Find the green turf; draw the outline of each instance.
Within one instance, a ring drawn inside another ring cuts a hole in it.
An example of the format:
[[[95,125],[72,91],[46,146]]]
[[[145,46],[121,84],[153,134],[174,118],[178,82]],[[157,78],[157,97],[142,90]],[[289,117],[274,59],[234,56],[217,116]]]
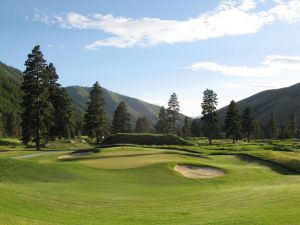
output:
[[[131,224],[271,224],[299,224],[300,218],[300,177],[297,173],[272,163],[241,155],[219,155],[199,154],[177,150],[136,147],[127,146],[103,149],[98,153],[83,155],[75,159],[64,161],[56,158],[69,152],[57,152],[33,158],[23,159],[11,159],[11,152],[1,153],[0,164],[0,224]],[[188,179],[175,172],[173,168],[176,163],[186,163],[217,167],[227,172],[224,176],[212,179]]]

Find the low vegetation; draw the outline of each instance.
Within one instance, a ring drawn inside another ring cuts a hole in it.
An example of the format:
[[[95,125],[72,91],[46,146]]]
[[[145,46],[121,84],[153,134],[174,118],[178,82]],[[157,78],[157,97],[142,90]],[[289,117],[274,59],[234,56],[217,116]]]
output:
[[[146,145],[190,145],[190,143],[183,139],[177,136],[173,135],[167,135],[151,134],[147,134],[127,133],[122,133],[118,134],[112,135],[106,138],[102,143],[102,144],[106,145],[117,144],[127,144]]]

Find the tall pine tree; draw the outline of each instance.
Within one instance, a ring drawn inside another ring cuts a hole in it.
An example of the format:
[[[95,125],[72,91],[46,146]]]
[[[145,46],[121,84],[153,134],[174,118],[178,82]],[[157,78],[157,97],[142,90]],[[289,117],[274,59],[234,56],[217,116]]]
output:
[[[127,110],[127,108],[126,104],[122,101],[118,106],[114,113],[111,130],[111,132],[115,134],[118,133],[127,133],[131,132],[130,115]]]
[[[49,90],[48,79],[46,71],[46,62],[43,57],[42,53],[39,46],[35,46],[32,51],[28,56],[28,58],[25,64],[26,68],[24,72],[24,79],[22,85],[22,89],[24,93],[21,105],[23,109],[22,116],[22,140],[24,144],[28,144],[32,139],[35,143],[38,150],[40,149],[41,140],[43,139],[47,140],[49,137],[49,129],[52,123],[51,116],[53,112],[53,106],[49,99]]]
[[[177,130],[176,123],[178,119],[179,115],[179,113],[180,109],[178,99],[176,93],[173,93],[170,97],[170,98],[168,102],[168,107],[167,111],[168,123],[169,133],[172,134],[176,135],[178,132],[178,128]]]
[[[193,119],[191,123],[191,135],[194,137],[199,137],[200,135],[200,119]]]
[[[104,102],[102,90],[98,82],[96,82],[93,86],[93,87],[90,93],[89,102],[87,103],[88,107],[85,116],[85,122],[84,120],[85,129],[90,137],[94,138],[95,136],[96,140],[96,143],[99,144],[102,138],[108,133],[107,130],[107,119],[106,114],[104,108],[105,103]]]
[[[137,121],[136,122],[134,131],[137,133],[146,133],[150,131],[149,125],[148,121],[146,117],[138,117]]]
[[[169,129],[168,128],[168,122],[166,109],[162,106],[159,113],[158,117],[158,121],[156,125],[155,126],[156,132],[161,134],[165,134],[167,133]]]
[[[288,123],[287,133],[289,138],[295,138],[297,134],[297,124],[296,117],[295,113],[291,113],[289,116]]]
[[[212,140],[215,135],[217,134],[218,128],[218,123],[216,111],[218,102],[217,95],[213,90],[206,89],[203,93],[203,102],[201,103],[202,111],[203,130],[203,134],[208,138],[209,142],[209,144],[212,144]]]
[[[186,115],[184,119],[184,124],[182,128],[182,135],[183,137],[187,137],[191,136],[191,124],[189,119]]]
[[[273,111],[270,115],[270,116],[267,129],[268,137],[270,139],[277,139],[279,136],[279,129],[278,124],[275,117]]]
[[[249,143],[251,136],[252,138],[255,131],[255,120],[253,112],[251,108],[249,107],[248,107],[243,111],[241,123],[242,128],[242,132],[244,136],[247,140]]]
[[[241,126],[240,125],[240,115],[239,110],[235,102],[236,101],[231,101],[230,105],[228,106],[228,110],[226,115],[225,122],[224,130],[226,131],[226,135],[228,136],[232,136],[233,143],[236,143],[240,135]]]

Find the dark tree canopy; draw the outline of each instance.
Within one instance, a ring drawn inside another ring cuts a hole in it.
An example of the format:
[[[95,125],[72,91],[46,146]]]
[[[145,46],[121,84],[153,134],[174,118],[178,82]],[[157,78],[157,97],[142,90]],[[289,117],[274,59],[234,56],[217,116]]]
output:
[[[180,108],[179,105],[178,99],[176,93],[173,93],[170,97],[170,98],[168,102],[167,114],[168,120],[168,125],[169,133],[172,134],[176,135],[178,132],[177,126],[176,125],[179,115]]]
[[[168,125],[167,111],[166,110],[163,105],[160,109],[160,111],[158,117],[158,121],[156,125],[155,126],[156,132],[162,134],[166,134],[168,131],[169,130]]]
[[[224,130],[225,130],[227,136],[232,136],[233,143],[237,142],[238,138],[239,138],[241,129],[240,120],[240,115],[239,110],[235,102],[236,101],[231,101],[230,105],[228,106],[228,110],[226,115],[225,122]]]
[[[251,138],[252,137],[253,137],[255,130],[255,120],[253,112],[251,108],[249,107],[248,107],[243,111],[241,123],[242,128],[242,132],[244,136],[247,140],[249,142]]]
[[[182,128],[182,135],[183,137],[187,137],[191,136],[191,125],[190,120],[186,115],[184,119],[184,124]]]
[[[289,138],[295,138],[297,135],[297,122],[295,113],[291,113],[289,116],[288,123],[287,131],[288,137]]]
[[[134,131],[137,133],[146,133],[150,132],[150,126],[148,121],[146,117],[138,117],[137,121],[136,122]]]
[[[193,119],[191,123],[191,135],[194,137],[198,137],[201,135],[200,128],[201,130],[200,123],[200,119]]]
[[[273,112],[270,115],[270,116],[267,129],[267,134],[269,139],[277,139],[279,136],[279,129],[277,121]]]
[[[209,144],[212,144],[212,140],[216,135],[218,131],[218,123],[216,111],[218,102],[217,95],[213,90],[206,89],[203,93],[203,102],[201,103],[202,111],[203,130],[203,134],[209,139]]]
[[[108,122],[107,124],[107,119],[106,114],[104,108],[105,103],[104,102],[102,90],[98,82],[96,82],[93,86],[93,87],[90,93],[90,98],[89,96],[90,101],[87,103],[88,107],[85,115],[85,119],[84,123],[85,129],[90,137],[96,138],[96,143],[99,144],[102,138],[108,133],[107,128]]]
[[[113,134],[120,133],[127,133],[131,132],[130,115],[127,110],[127,108],[126,104],[122,101],[118,106],[114,113],[114,115],[112,123],[111,131]]]
[[[37,149],[40,149],[40,145],[41,139],[47,140],[49,137],[49,129],[52,125],[52,120],[53,106],[49,99],[49,80],[47,76],[46,69],[46,62],[43,57],[42,53],[39,46],[35,46],[32,51],[28,56],[28,58],[25,64],[26,68],[24,72],[24,80],[22,85],[22,89],[24,93],[22,100],[21,106],[23,107],[22,118],[22,140],[24,144],[28,144],[32,138],[36,144]]]

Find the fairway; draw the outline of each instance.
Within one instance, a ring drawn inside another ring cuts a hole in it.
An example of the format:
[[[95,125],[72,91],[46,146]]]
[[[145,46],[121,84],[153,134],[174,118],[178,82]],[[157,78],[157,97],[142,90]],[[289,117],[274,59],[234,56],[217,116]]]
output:
[[[97,153],[92,153],[75,157],[70,160],[58,160],[59,156],[71,154],[67,152],[58,152],[41,155],[33,158],[13,159],[9,153],[1,153],[0,164],[1,169],[0,186],[0,224],[131,224],[268,224],[299,224],[300,218],[299,210],[300,206],[300,176],[275,164],[261,161],[246,156],[230,155],[205,155],[193,154],[177,150],[167,150],[138,147],[116,147],[102,149]],[[210,179],[194,179],[186,178],[174,170],[175,164],[189,164],[193,165],[218,168],[226,173],[222,176]],[[19,155],[25,154],[20,151]]]

